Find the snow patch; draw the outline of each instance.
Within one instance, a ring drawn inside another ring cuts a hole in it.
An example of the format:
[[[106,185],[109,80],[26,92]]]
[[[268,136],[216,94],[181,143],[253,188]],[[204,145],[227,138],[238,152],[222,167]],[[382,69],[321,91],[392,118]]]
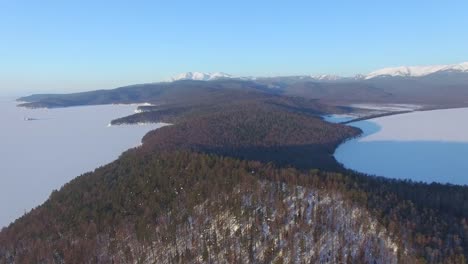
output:
[[[198,72],[185,72],[187,73],[182,73],[176,76],[171,78],[172,81],[185,80],[193,80],[208,81],[225,78],[233,78],[233,76],[229,74],[221,72],[208,73]]]

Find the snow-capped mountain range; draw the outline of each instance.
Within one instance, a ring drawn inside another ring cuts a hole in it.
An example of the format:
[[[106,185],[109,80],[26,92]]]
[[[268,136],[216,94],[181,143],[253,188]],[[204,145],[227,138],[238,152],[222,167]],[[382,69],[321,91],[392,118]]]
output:
[[[443,65],[421,66],[405,66],[385,68],[372,72],[365,76],[365,79],[370,79],[378,77],[388,76],[397,77],[421,77],[436,73],[443,72],[468,72],[468,62],[457,64]]]
[[[422,77],[437,73],[449,72],[462,73],[468,73],[468,62],[457,64],[440,65],[422,66],[405,66],[384,68],[372,72],[366,75],[359,74],[353,77],[345,77],[334,75],[322,75],[298,76],[301,78],[309,78],[320,81],[326,81],[353,80],[367,80],[382,77]],[[253,77],[237,77],[221,72],[208,73],[198,72],[186,72],[188,73],[183,73],[171,78],[172,81],[185,80],[197,80],[206,81],[227,78],[256,79]]]
[[[184,80],[196,80],[207,81],[219,79],[224,78],[233,78],[233,76],[232,75],[221,72],[210,73],[196,72],[185,72],[187,73],[182,73],[170,79],[173,81]]]

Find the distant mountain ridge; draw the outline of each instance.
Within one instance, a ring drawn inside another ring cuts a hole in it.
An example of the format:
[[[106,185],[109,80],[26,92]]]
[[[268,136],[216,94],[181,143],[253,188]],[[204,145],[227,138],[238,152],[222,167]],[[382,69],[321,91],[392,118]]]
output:
[[[431,108],[468,106],[468,63],[461,63],[452,65],[399,67],[379,70],[367,75],[358,75],[354,77],[341,77],[333,75],[327,75],[313,76],[309,75],[266,77],[239,77],[220,72],[211,73],[191,72],[178,75],[170,82],[151,83],[126,86],[108,90],[101,90],[69,94],[37,94],[19,98],[20,106],[32,108],[52,108],[85,105],[138,103],[195,105],[206,102],[206,98],[210,98],[210,103],[229,103],[236,97],[252,100],[259,97],[274,97],[282,95],[318,100],[329,104],[345,106],[359,103],[400,104],[412,104],[423,105]]]
[[[365,76],[365,79],[370,79],[378,77],[421,77],[436,73],[443,72],[449,72],[468,73],[468,62],[458,64],[442,65],[418,66],[405,66],[384,68],[379,70],[374,71]]]
[[[422,77],[437,73],[449,72],[456,73],[468,73],[468,62],[465,62],[457,64],[433,65],[421,66],[407,66],[389,67],[376,70],[368,74],[360,74],[350,77],[346,77],[332,74],[312,75],[300,75],[295,77],[302,79],[309,79],[317,81],[343,81],[356,80],[356,81],[373,79],[380,77]],[[186,72],[171,78],[171,81],[186,80],[191,80],[208,81],[226,78],[235,78],[247,80],[254,80],[261,77],[240,77],[221,72],[208,73],[200,72]],[[281,76],[272,77],[272,78],[281,77]]]

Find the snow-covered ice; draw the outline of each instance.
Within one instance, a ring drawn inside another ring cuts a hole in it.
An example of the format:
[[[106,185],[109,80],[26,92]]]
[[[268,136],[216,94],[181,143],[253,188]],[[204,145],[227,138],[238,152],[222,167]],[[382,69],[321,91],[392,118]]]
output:
[[[0,121],[2,125],[0,132],[0,167],[2,172],[0,176],[0,228],[46,200],[53,189],[57,189],[67,182],[77,176],[114,160],[124,151],[141,143],[141,138],[149,131],[160,127],[166,124],[149,124],[138,126],[114,126],[108,127],[109,122],[114,119],[132,114],[135,109],[135,105],[108,105],[64,108],[60,109],[29,109],[16,107],[16,102],[9,100],[0,100]],[[25,122],[25,118],[33,118],[38,120]]]
[[[430,141],[453,142],[468,142],[468,113],[468,108],[460,108],[456,109],[451,109],[427,111],[420,111],[397,115],[387,116],[373,119],[371,120],[381,128],[378,132],[359,139],[361,141],[387,141],[391,140],[396,141]]]
[[[359,117],[351,114],[329,114],[331,115],[326,115],[322,116],[325,121],[332,123],[337,123],[346,122],[354,119]]]
[[[335,152],[335,158],[346,167],[360,172],[393,178],[410,179],[417,181],[447,183],[468,185],[468,177],[466,173],[468,169],[468,108],[425,111],[421,111],[382,117],[349,124],[361,128],[364,133],[362,137],[350,140],[339,146]]]
[[[420,105],[410,104],[352,104],[351,107],[361,109],[388,112],[410,111],[411,111],[419,109],[423,106]]]

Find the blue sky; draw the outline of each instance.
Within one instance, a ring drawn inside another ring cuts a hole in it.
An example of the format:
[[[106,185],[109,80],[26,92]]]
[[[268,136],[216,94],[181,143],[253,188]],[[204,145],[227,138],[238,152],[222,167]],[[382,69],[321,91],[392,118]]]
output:
[[[221,71],[236,75],[250,75],[257,76],[331,73],[329,74],[351,75],[389,66],[456,63],[468,60],[468,1],[421,1],[417,0],[373,1],[369,0],[341,1],[176,1],[20,1],[0,1],[0,92],[16,93],[107,89],[121,85],[164,80],[180,72],[193,71]]]

